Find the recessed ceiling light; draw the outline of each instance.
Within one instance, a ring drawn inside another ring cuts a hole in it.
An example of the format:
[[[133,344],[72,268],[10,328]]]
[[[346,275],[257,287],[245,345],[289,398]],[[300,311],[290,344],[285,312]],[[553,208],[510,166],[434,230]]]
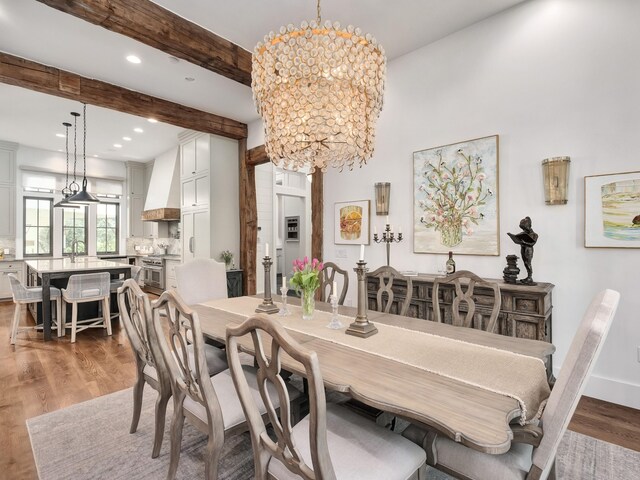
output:
[[[131,141],[132,140],[131,137],[124,136],[123,138],[122,136],[123,140],[127,141]]]
[[[62,149],[58,149],[58,152],[63,152],[63,150]]]
[[[67,136],[64,134],[60,133],[56,133],[56,136],[60,138],[64,138]]]
[[[141,63],[141,59],[138,57],[134,55],[128,55],[126,58],[130,63],[139,64]]]
[[[193,77],[188,77],[190,76],[186,77],[185,76],[185,80],[188,82],[194,82],[195,80],[195,78]]]
[[[93,157],[98,158],[98,155],[96,154],[94,154]]]
[[[134,132],[138,133],[142,133],[145,131],[141,128],[137,127],[135,129],[134,127]]]
[[[117,143],[116,143],[112,145],[116,148],[122,148],[122,145]]]
[[[148,118],[148,122],[153,123],[158,123],[158,120],[154,118]]]

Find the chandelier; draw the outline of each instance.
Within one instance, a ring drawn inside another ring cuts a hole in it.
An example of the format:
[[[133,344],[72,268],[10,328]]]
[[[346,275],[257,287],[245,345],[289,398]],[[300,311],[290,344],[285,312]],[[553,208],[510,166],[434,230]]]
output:
[[[338,22],[321,21],[319,0],[317,6],[317,21],[302,22],[299,28],[292,25],[281,27],[278,33],[270,32],[255,48],[252,60],[252,88],[255,103],[264,123],[266,153],[274,164],[294,171],[307,166],[313,172],[317,167],[324,172],[330,166],[342,169],[346,166],[351,170],[357,164],[361,167],[373,155],[376,121],[382,108],[386,66],[384,50],[370,34],[363,34],[360,29],[350,25],[343,30]]]

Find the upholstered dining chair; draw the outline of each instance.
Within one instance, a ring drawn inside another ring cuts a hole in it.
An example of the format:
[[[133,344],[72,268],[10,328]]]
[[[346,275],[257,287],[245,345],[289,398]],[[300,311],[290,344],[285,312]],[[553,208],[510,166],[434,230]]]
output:
[[[325,262],[321,278],[321,296],[320,300],[324,302],[328,301],[330,294],[331,294],[333,282],[336,281],[336,274],[342,276],[342,288],[339,296],[338,303],[339,305],[343,305],[349,286],[349,279],[348,272],[332,262]]]
[[[558,447],[575,410],[604,343],[617,308],[620,296],[618,292],[611,290],[603,290],[593,299],[578,328],[542,415],[540,425],[514,426],[514,440],[509,451],[500,455],[485,454],[466,447],[447,438],[432,434],[427,436],[428,440],[424,446],[427,451],[428,463],[438,469],[462,479],[480,480],[489,478],[503,480],[522,480],[555,479],[555,458]]]
[[[12,296],[15,306],[14,315],[10,332],[10,344],[15,344],[18,332],[22,305],[43,302],[42,287],[25,287],[20,281],[15,274],[8,274]],[[51,300],[56,302],[56,316],[55,320],[59,337],[63,335],[63,330],[61,320],[61,293],[59,289],[51,286],[50,291]]]
[[[226,270],[225,264],[211,259],[194,259],[182,265],[175,267],[175,271],[177,290],[183,301],[188,305],[192,305],[210,300],[228,298]]]
[[[148,322],[151,349],[155,356],[163,358],[168,368],[173,397],[173,416],[171,424],[171,450],[168,480],[173,480],[176,474],[181,450],[182,431],[185,418],[202,432],[208,435],[208,442],[206,447],[205,474],[207,480],[217,479],[218,464],[225,437],[248,429],[245,418],[228,369],[211,377],[208,376],[204,351],[205,345],[198,315],[185,304],[174,290],[164,292],[159,299],[152,303],[152,315]],[[256,399],[260,396],[257,385],[259,380],[253,367],[244,366]],[[275,409],[280,407],[279,397],[273,390],[270,394],[270,402]],[[187,331],[193,339],[193,357],[188,354]],[[300,396],[298,391],[287,385],[287,390],[292,400]],[[164,335],[163,322],[168,322],[168,337]],[[266,414],[266,408],[263,403],[259,410]],[[160,316],[162,310],[166,315]]]
[[[248,422],[252,441],[256,480],[276,478],[280,480],[299,479],[332,479],[369,480],[375,478],[390,480],[424,478],[426,456],[424,450],[406,439],[339,405],[326,403],[323,381],[317,354],[301,345],[288,334],[277,320],[257,315],[246,320],[242,324],[227,326],[227,353],[232,377]],[[293,427],[285,405],[289,405],[288,392],[281,374],[281,356],[283,351],[304,368],[309,384],[309,414]],[[258,366],[257,376],[261,397],[257,395],[245,368],[241,365],[238,350],[238,338],[251,335]],[[267,433],[261,410],[255,400],[269,396],[268,387],[275,387],[281,407],[280,416],[271,405],[267,412],[276,437],[272,439]]]
[[[398,302],[398,309],[397,314],[404,316],[407,314],[413,294],[412,278],[401,274],[397,270],[389,266],[382,266],[369,274],[369,276],[379,278],[379,286],[377,292],[377,310],[386,313],[390,313],[391,308],[395,298],[393,287],[395,280],[401,280],[406,282],[406,296],[402,303]]]
[[[62,329],[70,328],[66,326],[66,304],[70,303],[72,307],[71,336],[71,343],[75,343],[77,333],[90,328],[102,328],[106,329],[108,335],[112,335],[112,331],[110,309],[110,274],[107,272],[97,273],[79,274],[71,275],[66,288],[61,289],[63,302],[62,309]],[[102,306],[102,317],[80,320],[78,320],[78,303],[101,302]]]
[[[440,323],[443,321],[441,313],[439,299],[440,285],[447,284],[452,284],[455,290],[451,308],[452,314],[452,324],[456,326],[473,327],[492,332],[496,331],[498,317],[501,306],[501,299],[500,288],[496,282],[487,281],[469,271],[462,270],[445,277],[436,277],[433,285],[433,303],[434,317],[435,321]],[[493,306],[489,317],[484,323],[481,316],[476,315],[476,303],[474,299],[474,288],[477,286],[493,291]],[[467,310],[464,319],[461,316],[460,305],[463,301],[467,304]],[[466,290],[462,290],[464,285],[466,285]]]
[[[110,291],[112,295],[117,292],[119,288],[123,286],[126,279],[122,278],[111,279],[110,287]],[[140,278],[142,270],[142,267],[138,266],[131,266],[131,278],[137,283],[139,283]],[[111,314],[112,319],[116,318],[120,316],[120,308],[117,309],[119,310]]]

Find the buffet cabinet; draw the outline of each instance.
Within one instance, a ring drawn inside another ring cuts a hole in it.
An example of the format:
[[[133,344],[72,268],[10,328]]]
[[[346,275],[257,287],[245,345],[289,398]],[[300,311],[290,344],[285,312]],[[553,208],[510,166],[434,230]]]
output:
[[[552,342],[552,291],[554,284],[542,283],[532,286],[508,284],[500,280],[486,279],[499,284],[501,295],[501,308],[498,318],[496,333],[508,336]],[[436,275],[421,274],[412,278],[412,297],[407,315],[412,317],[435,321],[433,310],[433,286]],[[473,298],[476,304],[476,315],[483,325],[490,315],[494,302],[492,290],[475,286]],[[438,295],[443,322],[452,324],[452,304],[455,293],[453,285],[440,284]],[[394,302],[391,307],[391,313],[398,313],[398,304],[402,304],[407,294],[407,281],[395,279],[393,283]],[[368,308],[377,311],[377,292],[380,280],[376,277],[367,276]],[[466,302],[461,302],[459,310],[464,313],[467,307]]]

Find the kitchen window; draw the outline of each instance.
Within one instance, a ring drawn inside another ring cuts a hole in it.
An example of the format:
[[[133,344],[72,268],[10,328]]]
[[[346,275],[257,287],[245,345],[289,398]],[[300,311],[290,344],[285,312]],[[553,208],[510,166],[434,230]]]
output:
[[[72,252],[72,244],[74,240],[78,242],[75,251],[77,255],[87,255],[87,207],[83,206],[80,208],[64,208],[62,212],[63,236],[62,240],[63,250],[63,255],[70,255]]]
[[[119,252],[119,213],[120,203],[113,203],[102,202],[96,205],[96,252],[98,255],[103,254],[114,254]]]
[[[29,197],[24,197],[24,256],[52,256],[52,236],[51,232],[53,223],[53,198]]]

